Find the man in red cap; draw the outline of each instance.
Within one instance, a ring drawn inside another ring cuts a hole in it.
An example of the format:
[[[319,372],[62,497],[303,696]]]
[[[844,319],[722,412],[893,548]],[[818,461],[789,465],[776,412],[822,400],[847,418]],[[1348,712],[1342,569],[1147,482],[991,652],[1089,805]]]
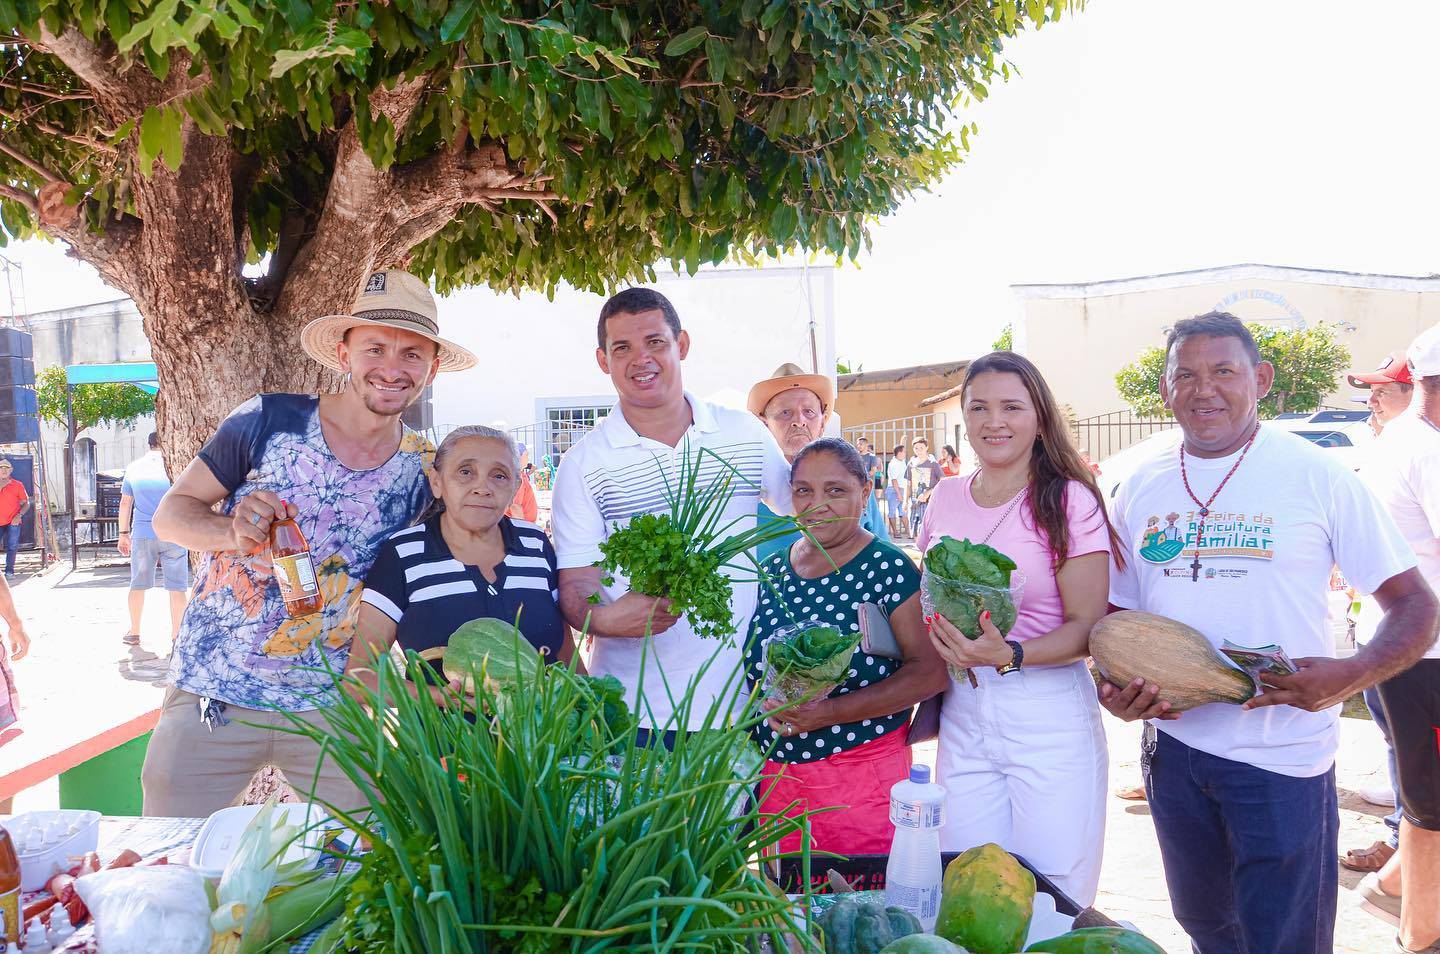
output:
[[[1413,391],[1413,380],[1404,352],[1396,352],[1386,358],[1373,373],[1348,375],[1347,379],[1351,386],[1370,392],[1365,402],[1372,412],[1370,423],[1377,437],[1385,425],[1398,416],[1409,406]]]

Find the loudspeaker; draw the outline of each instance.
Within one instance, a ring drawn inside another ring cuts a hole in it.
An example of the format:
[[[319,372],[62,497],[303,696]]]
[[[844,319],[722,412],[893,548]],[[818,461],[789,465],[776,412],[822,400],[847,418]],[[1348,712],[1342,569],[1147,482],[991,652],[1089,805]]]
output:
[[[38,413],[37,393],[33,388],[19,387],[6,387],[0,386],[0,416],[15,416],[19,415],[34,416]]]
[[[33,361],[33,353],[32,338],[31,333],[9,327],[0,327],[0,356],[13,356]],[[30,380],[33,384],[33,372]]]
[[[38,416],[32,415],[0,415],[0,443],[31,443],[40,441],[40,426]]]
[[[18,356],[0,356],[0,388],[24,387],[32,388],[36,385],[33,361],[29,358]]]

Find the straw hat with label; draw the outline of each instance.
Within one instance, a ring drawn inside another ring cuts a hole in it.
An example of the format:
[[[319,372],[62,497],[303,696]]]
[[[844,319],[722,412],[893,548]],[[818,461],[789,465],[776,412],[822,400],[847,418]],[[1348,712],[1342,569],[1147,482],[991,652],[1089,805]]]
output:
[[[478,363],[475,355],[461,346],[438,335],[437,304],[426,283],[415,275],[399,269],[390,269],[370,274],[349,315],[329,315],[314,319],[304,327],[301,337],[302,347],[309,357],[332,370],[343,371],[337,356],[336,346],[350,329],[362,326],[394,328],[424,337],[439,346],[440,372],[466,370]]]
[[[769,378],[761,381],[753,386],[748,394],[747,409],[758,416],[764,416],[765,407],[780,393],[797,388],[809,390],[817,396],[824,412],[829,413],[834,403],[834,386],[826,375],[806,373],[795,363],[784,363]]]

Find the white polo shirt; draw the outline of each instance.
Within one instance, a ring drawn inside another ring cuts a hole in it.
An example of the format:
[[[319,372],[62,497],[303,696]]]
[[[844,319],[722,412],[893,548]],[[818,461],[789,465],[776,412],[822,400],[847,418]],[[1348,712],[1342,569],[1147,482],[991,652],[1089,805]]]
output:
[[[600,544],[635,514],[667,512],[666,486],[675,487],[683,461],[708,448],[743,476],[732,481],[732,495],[719,525],[730,524],[727,536],[754,528],[758,503],[762,498],[776,513],[792,513],[788,464],[766,426],[754,415],[703,402],[686,392],[694,422],[675,447],[636,434],[617,404],[607,418],[566,453],[556,476],[552,499],[552,530],[560,570],[592,566],[602,558]],[[582,648],[591,674],[615,676],[626,686],[628,702],[639,687],[647,705],[640,715],[642,725],[663,730],[675,711],[671,698],[679,699],[693,683],[695,692],[688,729],[700,729],[713,702],[732,696],[739,682],[744,637],[756,602],[755,569],[745,562],[729,569],[735,635],[722,640],[697,637],[684,617],[668,630],[648,638],[591,636]],[[701,465],[700,483],[707,488],[731,472],[707,454]],[[601,599],[610,604],[628,592],[628,581],[617,572],[614,584],[602,588]]]

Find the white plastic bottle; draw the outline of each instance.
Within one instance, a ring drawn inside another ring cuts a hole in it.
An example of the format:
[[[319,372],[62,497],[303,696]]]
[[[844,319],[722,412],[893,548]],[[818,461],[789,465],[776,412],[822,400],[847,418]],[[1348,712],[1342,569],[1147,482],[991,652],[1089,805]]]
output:
[[[885,904],[903,908],[916,916],[927,933],[933,930],[938,912],[942,878],[939,838],[939,831],[944,822],[945,788],[931,782],[929,766],[913,765],[908,779],[891,788],[890,818],[895,830],[886,871]]]
[[[29,954],[49,954],[52,949],[46,934],[46,929],[40,918],[36,917],[29,924],[24,936],[24,950]]]
[[[75,933],[75,929],[71,922],[68,910],[62,905],[55,905],[50,921],[49,938],[52,948],[56,950],[62,949],[70,938]]]

